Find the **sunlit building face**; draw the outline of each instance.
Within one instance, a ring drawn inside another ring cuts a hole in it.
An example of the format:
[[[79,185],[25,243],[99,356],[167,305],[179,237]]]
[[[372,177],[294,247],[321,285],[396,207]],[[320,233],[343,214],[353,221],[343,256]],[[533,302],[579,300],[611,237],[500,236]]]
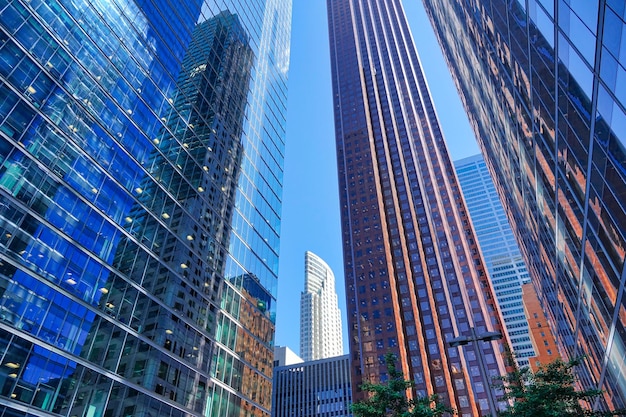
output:
[[[399,0],[377,1],[329,0],[328,4],[342,229],[352,376],[355,389],[364,381],[377,382],[386,378],[384,354],[394,352],[406,377],[416,382],[414,395],[423,396],[435,393],[463,416],[488,414],[495,409],[489,399],[490,377],[504,373],[501,342],[478,342],[452,348],[448,343],[456,336],[501,331],[499,316],[458,185],[401,5]],[[355,391],[355,401],[364,395]]]
[[[504,203],[542,305],[545,309],[561,353],[568,358],[586,355],[584,363],[578,370],[581,386],[605,390],[605,402],[597,407],[620,408],[626,406],[626,373],[623,363],[626,346],[626,300],[624,292],[625,277],[626,231],[626,94],[623,88],[626,60],[624,54],[625,6],[623,1],[475,1],[470,3],[445,0],[423,0],[477,134],[486,161]]]
[[[343,354],[342,316],[338,306],[337,294],[335,290],[335,278],[333,272],[323,259],[307,250],[305,257],[304,289],[301,294],[300,303],[300,355],[304,361],[308,361],[335,357]]]

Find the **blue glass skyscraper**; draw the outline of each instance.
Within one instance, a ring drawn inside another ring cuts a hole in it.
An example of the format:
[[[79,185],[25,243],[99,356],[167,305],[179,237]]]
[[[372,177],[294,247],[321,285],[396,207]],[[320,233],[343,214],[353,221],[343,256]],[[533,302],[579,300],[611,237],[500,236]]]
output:
[[[218,2],[197,0],[177,4],[161,1],[10,1],[0,7],[0,376],[0,415],[158,416],[162,415],[269,415],[285,119],[290,17],[290,1]]]

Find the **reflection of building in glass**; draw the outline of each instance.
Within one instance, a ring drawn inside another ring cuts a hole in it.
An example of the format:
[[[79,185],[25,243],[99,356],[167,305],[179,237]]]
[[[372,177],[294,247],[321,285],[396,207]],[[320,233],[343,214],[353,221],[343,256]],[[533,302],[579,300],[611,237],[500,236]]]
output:
[[[264,378],[258,371],[270,376],[273,366],[273,340],[275,328],[273,297],[261,284],[258,277],[248,274],[228,279],[222,298],[222,309],[218,320],[216,340],[221,344],[216,347],[211,366],[212,375],[221,382],[240,392],[246,397],[269,409],[272,389],[271,379]],[[227,415],[247,416],[254,412],[254,405],[244,402],[234,410],[230,409]],[[224,411],[220,397],[214,396],[210,405],[210,415],[222,416]]]
[[[216,314],[220,307],[221,286],[234,203],[234,194],[243,150],[241,143],[243,114],[253,58],[247,37],[237,16],[224,12],[196,26],[181,68],[171,114],[162,132],[155,138],[156,150],[149,156],[148,168],[161,187],[148,178],[135,189],[138,201],[125,218],[126,230],[152,249],[153,253],[127,249],[132,242],[122,237],[114,262],[122,272],[151,292],[158,302],[149,301],[119,280],[112,280],[105,286],[106,292],[100,302],[110,315],[129,325],[141,335],[139,341],[118,331],[112,321],[96,320],[87,339],[91,362],[104,361],[105,368],[116,368],[118,373],[134,383],[175,401],[186,397],[184,405],[201,413],[205,406]],[[132,412],[140,415],[150,406],[128,396],[122,396],[123,401],[110,401],[106,408],[116,415]],[[136,310],[134,299],[149,306],[149,315]],[[144,345],[140,341],[152,342],[167,352]],[[167,235],[164,223],[176,238],[161,239]],[[158,256],[164,264],[150,261]],[[145,206],[154,208],[150,213],[144,210]]]
[[[335,288],[335,277],[329,266],[319,257],[308,250],[305,254],[305,279],[304,290],[301,294],[300,317],[300,356],[306,361],[314,360],[338,356],[343,353],[343,347],[341,313],[338,306],[337,294]]]
[[[551,1],[526,2],[522,1],[465,3],[446,0],[424,0],[425,4],[473,125],[488,166],[517,238],[531,277],[563,355],[570,358],[586,354],[585,365],[578,368],[582,387],[604,389],[607,407],[618,408],[626,407],[626,369],[623,365],[626,348],[626,268],[626,205],[626,93],[620,83],[626,73],[624,3],[612,1],[555,2]]]
[[[484,161],[480,155],[477,155],[459,160],[454,163],[456,172],[478,241],[500,309],[511,347],[515,355],[518,366],[527,366],[529,363],[527,358],[534,355],[533,345],[530,338],[528,322],[522,301],[522,284],[529,282],[528,273],[498,196]]]
[[[546,317],[536,292],[531,282],[522,285],[522,296],[525,313],[528,318],[529,329],[532,341],[534,347],[535,355],[528,358],[530,368],[535,372],[541,364],[547,364],[560,357],[554,336],[548,325]]]
[[[391,352],[398,356],[402,372],[416,381],[414,395],[436,394],[462,414],[481,415],[490,414],[489,395],[491,388],[490,376],[505,373],[501,352],[504,348],[502,341],[470,343],[460,348],[447,345],[452,338],[502,330],[496,305],[455,175],[401,5],[399,0],[377,1],[329,0],[330,39],[336,116],[336,128],[347,302],[353,386],[357,387],[365,380],[377,382],[385,372],[384,354]],[[480,357],[485,359],[487,377],[482,377]]]
[[[349,355],[335,357],[288,365],[280,366],[274,369],[274,383],[272,417],[348,417],[352,415],[349,408],[352,403],[352,394]]]
[[[46,2],[11,2],[0,7],[0,257],[0,413],[48,412],[70,416],[240,415],[244,408],[254,415],[269,415],[270,391],[257,388],[271,383],[271,366],[247,356],[267,352],[271,360],[281,183],[290,2],[262,1],[234,2],[229,12],[213,9],[212,3],[193,0],[181,4],[59,0],[54,6]],[[247,302],[243,275],[255,276],[262,303]],[[237,356],[222,341],[223,327],[236,329],[235,343],[243,346]],[[224,292],[247,316],[222,313]],[[213,353],[225,351],[229,368],[218,368]],[[236,387],[248,374],[250,382],[248,392]],[[244,335],[254,335],[260,347],[244,343]],[[266,324],[254,328],[253,315],[263,316]],[[210,408],[216,401],[225,409],[212,414]]]

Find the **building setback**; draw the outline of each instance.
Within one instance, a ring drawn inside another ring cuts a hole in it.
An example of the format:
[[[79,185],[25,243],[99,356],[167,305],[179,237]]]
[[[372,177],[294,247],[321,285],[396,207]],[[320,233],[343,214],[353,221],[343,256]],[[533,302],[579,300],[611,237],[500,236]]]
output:
[[[0,415],[73,416],[270,416],[281,184],[284,147],[286,74],[291,1],[220,2],[222,7],[198,0],[172,4],[166,2],[6,1],[0,5],[0,296]]]
[[[535,355],[529,332],[529,325],[522,300],[522,285],[530,280],[526,267],[485,163],[481,155],[474,155],[454,162],[456,172],[478,241],[500,309],[511,348],[515,355],[516,362],[520,367],[529,365],[528,358]]]
[[[304,290],[301,294],[300,315],[300,356],[306,361],[314,360],[338,356],[343,354],[342,322],[335,287],[335,277],[329,266],[318,256],[308,250],[305,254],[305,277]]]
[[[274,371],[274,386],[272,404],[272,417],[348,417],[352,415],[349,408],[352,403],[352,394],[349,355],[335,357],[276,367]]]
[[[276,346],[274,349],[274,358],[273,367],[280,367],[304,362],[298,355],[296,355],[289,347],[283,346]]]
[[[475,239],[403,11],[399,0],[328,0],[328,6],[343,245],[350,347],[350,364],[356,401],[364,397],[356,388],[364,381],[385,380],[384,354],[391,351],[398,356],[400,370],[416,383],[414,395],[437,394],[463,417],[489,414],[493,410],[488,395],[492,376],[504,374],[502,341],[470,343],[461,348],[449,347],[448,342],[457,336],[471,337],[473,329],[478,335],[502,330],[499,314]],[[479,364],[482,357],[487,369],[485,378]]]
[[[621,86],[625,71],[625,6],[623,1],[603,0],[574,2],[538,1],[477,1],[423,0],[477,136],[484,156],[508,215],[541,303],[546,312],[561,354],[568,359],[586,354],[584,364],[578,368],[581,387],[605,390],[604,400],[594,405],[599,408],[623,408],[626,404],[626,369],[623,365],[626,348],[626,266],[624,262],[626,253],[626,92]]]

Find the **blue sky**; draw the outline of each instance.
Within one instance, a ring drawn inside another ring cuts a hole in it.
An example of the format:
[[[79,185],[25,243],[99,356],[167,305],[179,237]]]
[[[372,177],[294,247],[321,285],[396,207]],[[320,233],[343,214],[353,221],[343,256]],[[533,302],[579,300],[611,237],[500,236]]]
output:
[[[310,250],[324,259],[334,271],[344,327],[344,352],[348,349],[345,324],[346,316],[336,163],[332,95],[326,13],[326,0],[293,0],[291,61],[289,73],[287,135],[281,237],[276,338],[276,344],[289,347],[299,353],[299,302],[304,283],[304,251]],[[420,0],[404,0],[404,6],[430,88],[451,156],[454,160],[480,153],[435,37]]]

